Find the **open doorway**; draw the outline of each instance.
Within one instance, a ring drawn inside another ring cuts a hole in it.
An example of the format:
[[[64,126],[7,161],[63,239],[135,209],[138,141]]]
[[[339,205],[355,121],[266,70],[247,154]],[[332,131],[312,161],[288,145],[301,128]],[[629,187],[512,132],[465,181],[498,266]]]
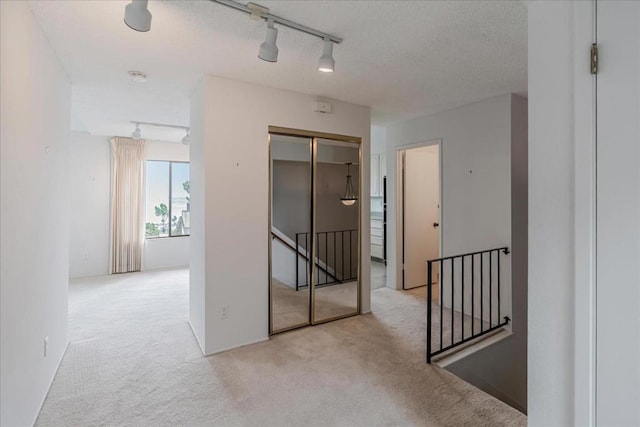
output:
[[[398,205],[402,209],[397,218],[401,229],[401,251],[402,261],[398,267],[401,271],[400,276],[403,290],[425,287],[429,284],[438,284],[437,271],[433,273],[433,277],[427,278],[426,260],[438,258],[441,252],[441,210],[440,141],[430,141],[419,145],[399,150],[398,155],[399,166],[398,171],[399,196]],[[436,291],[433,298],[437,298]]]

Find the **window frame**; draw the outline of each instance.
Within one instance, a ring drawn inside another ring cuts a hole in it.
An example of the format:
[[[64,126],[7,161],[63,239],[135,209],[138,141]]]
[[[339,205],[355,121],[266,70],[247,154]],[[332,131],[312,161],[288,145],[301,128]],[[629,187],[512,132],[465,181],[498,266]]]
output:
[[[145,230],[145,240],[165,239],[172,238],[190,237],[190,230],[189,234],[173,235],[172,234],[171,220],[172,216],[172,174],[173,170],[172,166],[174,163],[179,164],[189,164],[189,182],[190,180],[190,161],[179,161],[159,159],[145,159],[145,210],[146,208],[147,199],[146,182],[146,176],[147,162],[163,162],[169,164],[169,180],[168,203],[168,216],[169,224],[168,231],[169,231],[167,236],[147,236]],[[146,225],[146,216],[144,222]],[[146,226],[144,227],[146,231]]]

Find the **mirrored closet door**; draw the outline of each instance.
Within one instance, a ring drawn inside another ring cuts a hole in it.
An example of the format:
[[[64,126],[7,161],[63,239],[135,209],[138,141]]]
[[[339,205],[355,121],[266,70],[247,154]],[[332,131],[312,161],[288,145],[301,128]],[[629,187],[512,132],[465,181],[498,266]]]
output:
[[[315,193],[316,257],[313,296],[313,318],[315,324],[358,313],[359,242],[359,145],[346,142],[318,139],[316,144],[315,167]]]
[[[310,324],[310,251],[311,209],[312,187],[311,138],[276,135],[270,135],[271,191],[271,233],[270,237],[271,247],[271,287],[270,291],[271,309],[271,332],[280,332]]]
[[[360,261],[360,138],[270,127],[269,139],[270,151],[270,289],[270,334],[359,314],[360,294],[359,271]]]

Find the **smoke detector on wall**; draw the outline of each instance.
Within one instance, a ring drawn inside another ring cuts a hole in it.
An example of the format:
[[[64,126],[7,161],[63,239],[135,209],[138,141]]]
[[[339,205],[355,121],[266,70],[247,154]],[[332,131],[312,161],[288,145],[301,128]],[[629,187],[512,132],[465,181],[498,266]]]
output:
[[[128,74],[131,80],[137,83],[146,83],[147,79],[147,74],[143,72],[139,71],[128,71]]]

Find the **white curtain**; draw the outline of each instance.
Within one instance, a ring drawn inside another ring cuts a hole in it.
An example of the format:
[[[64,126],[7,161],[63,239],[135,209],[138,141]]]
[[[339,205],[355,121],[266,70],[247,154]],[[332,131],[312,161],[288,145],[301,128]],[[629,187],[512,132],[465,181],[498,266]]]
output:
[[[121,273],[137,271],[141,271],[144,242],[144,175],[145,153],[145,141],[119,137],[113,137],[111,141],[112,164],[111,213],[111,256],[110,269],[111,273]]]

